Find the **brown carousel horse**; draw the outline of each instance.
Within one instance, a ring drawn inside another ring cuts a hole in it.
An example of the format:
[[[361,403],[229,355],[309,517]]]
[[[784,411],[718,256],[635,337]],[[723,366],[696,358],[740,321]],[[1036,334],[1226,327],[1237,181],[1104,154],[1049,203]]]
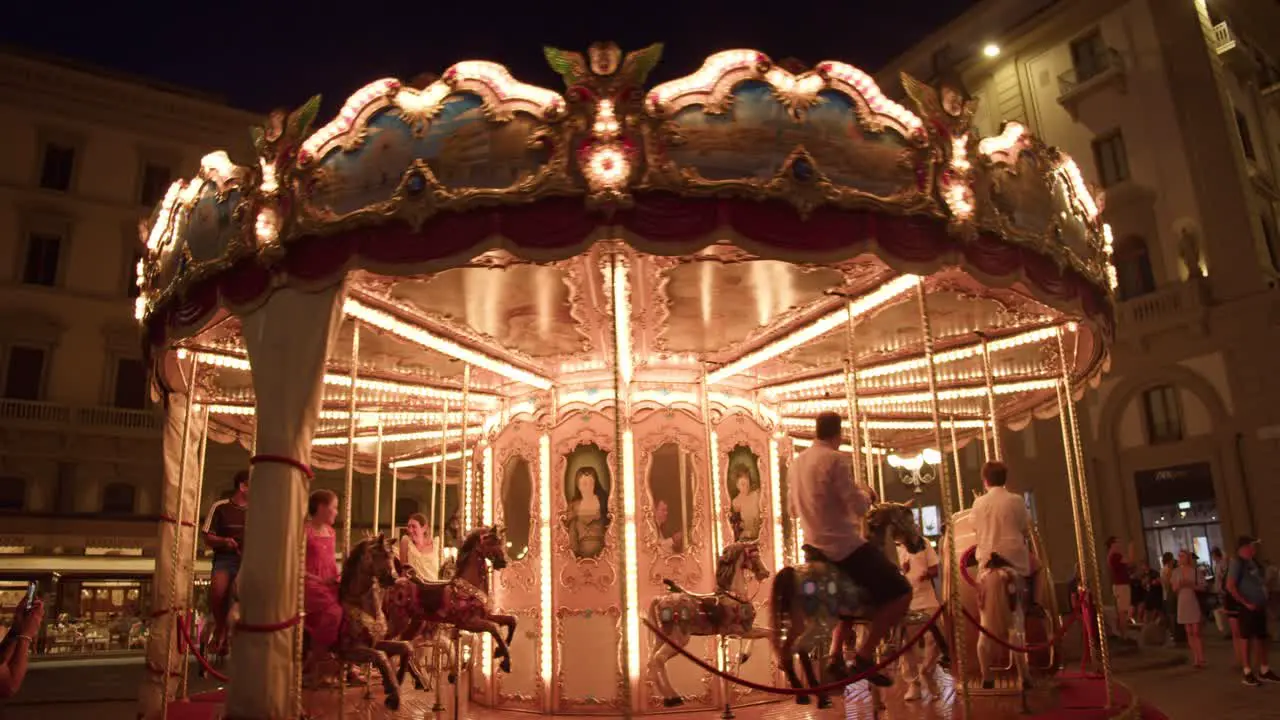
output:
[[[816,686],[820,683],[813,666],[811,653],[821,650],[842,618],[860,617],[867,602],[862,589],[857,587],[817,549],[805,545],[806,561],[800,565],[782,568],[773,582],[770,605],[772,632],[771,639],[781,668],[793,688],[805,687],[795,672],[794,659],[798,655],[809,686]],[[881,502],[874,505],[865,517],[869,543],[883,549],[887,540],[899,540],[912,553],[922,550],[926,541],[915,521],[910,503]],[[826,694],[819,694],[819,707],[831,707],[831,701]],[[797,704],[808,704],[809,696],[797,696]]]
[[[495,642],[494,658],[501,658],[500,667],[504,672],[511,672],[509,645],[515,633],[517,621],[514,615],[492,613],[489,607],[488,565],[499,571],[507,565],[505,533],[499,525],[473,529],[460,545],[454,574],[448,581],[430,582],[412,578],[401,579],[386,594],[383,604],[391,636],[404,640],[411,640],[425,633],[431,634],[438,625],[450,625],[464,632],[491,634]],[[507,632],[505,640],[498,630],[506,626]]]
[[[684,648],[692,637],[707,636],[731,636],[747,641],[771,636],[768,629],[754,626],[756,610],[747,594],[747,573],[752,574],[758,581],[767,578],[770,573],[761,560],[758,541],[736,541],[725,547],[717,561],[716,589],[710,594],[692,594],[670,579],[663,579],[669,593],[654,598],[649,607],[649,621],[679,648]],[[677,653],[677,648],[657,638],[647,662],[666,708],[683,704],[683,700],[674,688],[666,671],[666,665]],[[744,647],[740,661],[745,662],[749,653]]]
[[[384,612],[384,597],[396,586],[395,551],[390,541],[381,535],[359,542],[344,561],[339,586],[339,596],[343,609],[343,621],[334,650],[336,656],[345,663],[374,665],[379,670],[386,694],[385,705],[394,712],[400,705],[400,689],[407,671],[418,684],[426,684],[413,659],[411,644],[389,630],[388,618]],[[389,656],[398,656],[400,660],[399,670],[394,676]]]

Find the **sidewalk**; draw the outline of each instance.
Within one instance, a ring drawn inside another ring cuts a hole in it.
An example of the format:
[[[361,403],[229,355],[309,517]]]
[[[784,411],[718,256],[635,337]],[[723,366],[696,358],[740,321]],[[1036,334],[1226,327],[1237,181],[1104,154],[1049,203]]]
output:
[[[1205,653],[1209,668],[1197,671],[1187,662],[1171,667],[1126,670],[1135,659],[1126,658],[1116,666],[1117,677],[1146,701],[1159,708],[1172,720],[1216,720],[1221,717],[1236,720],[1274,720],[1280,717],[1280,684],[1253,688],[1241,684],[1241,671],[1233,666],[1231,642],[1220,638],[1211,630],[1206,636]],[[1280,665],[1280,647],[1273,646],[1273,660]],[[1163,652],[1168,648],[1144,648],[1140,653]],[[1176,652],[1188,653],[1184,648],[1171,648]]]

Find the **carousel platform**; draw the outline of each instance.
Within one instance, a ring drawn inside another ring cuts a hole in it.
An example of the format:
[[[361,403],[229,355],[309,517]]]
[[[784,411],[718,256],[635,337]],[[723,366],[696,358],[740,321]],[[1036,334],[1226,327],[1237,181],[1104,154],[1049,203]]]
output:
[[[1117,718],[1132,720],[1167,720],[1167,716],[1154,707],[1133,696],[1123,684],[1116,684],[1112,708],[1106,710],[1104,689],[1101,678],[1076,674],[1060,675],[1055,686],[1031,693],[1028,698],[1030,713],[1024,713],[1016,695],[976,693],[970,696],[975,717],[984,720],[1099,720]],[[865,684],[850,688],[832,710],[818,710],[815,705],[801,706],[788,699],[734,707],[735,720],[780,720],[841,717],[851,720],[945,720],[962,717],[954,687],[946,674],[938,673],[937,694],[927,692],[922,700],[904,701],[905,685],[899,684],[882,694],[885,708],[877,714]],[[406,689],[398,713],[385,709],[380,691],[366,699],[364,688],[348,688],[340,704],[337,691],[305,691],[304,700],[311,720],[337,720],[342,717],[363,720],[411,719],[416,720],[526,720],[531,713],[489,708],[472,703],[464,705],[455,716],[451,697],[442,698],[447,710],[433,713],[434,693]],[[168,720],[219,720],[222,716],[224,691],[213,691],[170,705]],[[720,717],[720,710],[704,708],[660,714],[667,719]],[[618,715],[580,715],[580,717],[614,717]]]

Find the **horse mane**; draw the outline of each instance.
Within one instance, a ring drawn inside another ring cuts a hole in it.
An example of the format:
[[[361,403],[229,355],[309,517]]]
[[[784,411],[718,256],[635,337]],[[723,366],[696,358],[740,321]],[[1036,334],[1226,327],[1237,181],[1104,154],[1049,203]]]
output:
[[[716,573],[717,590],[728,590],[732,583],[737,564],[747,544],[743,542],[735,542],[726,546],[721,553],[717,561]]]
[[[369,539],[364,539],[355,545],[344,559],[339,582],[339,597],[340,601],[348,597],[350,588],[358,573],[361,560],[368,547]]]
[[[490,528],[475,528],[467,534],[460,546],[455,562],[455,568],[463,568],[470,561],[470,557],[476,550],[483,536]]]

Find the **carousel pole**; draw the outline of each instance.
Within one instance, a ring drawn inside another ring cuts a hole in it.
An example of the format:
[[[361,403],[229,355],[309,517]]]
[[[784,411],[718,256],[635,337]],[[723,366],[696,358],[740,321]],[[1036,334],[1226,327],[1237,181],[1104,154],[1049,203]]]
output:
[[[350,383],[348,409],[348,423],[346,469],[344,491],[342,505],[344,514],[343,527],[343,556],[349,556],[351,551],[351,540],[355,449],[358,364],[360,345],[360,321],[353,318],[350,370]]]
[[[983,458],[984,462],[991,460],[991,454],[987,421],[983,419],[981,430],[981,437],[983,452]]]
[[[473,526],[472,499],[472,484],[470,468],[471,463],[467,451],[467,431],[469,427],[469,395],[471,383],[471,364],[464,364],[462,399],[462,416],[460,426],[460,435],[462,462],[462,476],[460,486],[459,498],[460,510],[463,515],[459,533],[465,535]]]
[[[850,426],[850,452],[854,484],[863,485],[863,469],[860,455],[858,402],[855,351],[855,315],[852,300],[846,300],[847,319],[846,324],[846,359],[844,376]],[[866,482],[870,483],[872,478],[868,477]]]
[[[955,423],[956,419],[953,414],[950,419],[951,423],[950,432],[950,436],[952,451],[955,476],[955,482],[957,501],[957,511],[964,509],[964,487],[961,463]]]
[[[994,460],[999,461],[1003,460],[1003,455],[998,422],[991,360],[988,340],[984,333],[981,342],[981,350],[989,416],[990,420],[992,444],[994,452]]]
[[[950,495],[952,489],[947,482],[946,462],[942,462],[938,467],[940,497],[947,520],[945,540],[950,554],[950,587],[951,645],[955,651],[954,660],[955,666],[954,675],[957,680],[963,718],[973,718],[966,672],[967,657],[963,616],[964,611],[960,594],[960,553],[955,544],[955,524],[952,520],[956,506]],[[923,278],[918,280],[917,295],[927,368],[935,444],[942,449],[942,421],[938,390],[938,375],[934,355],[934,338],[929,314],[925,284]]]
[[[398,473],[396,467],[393,462],[390,466],[390,497],[389,527],[388,536],[394,538],[397,524],[396,511],[395,511],[397,499],[398,483]]]
[[[624,323],[623,313],[630,310],[625,297],[626,268],[618,251],[609,254],[609,268],[613,315],[613,352],[612,375],[614,395],[615,465],[614,485],[619,489],[612,494],[612,502],[617,509],[616,517],[623,518],[626,526],[634,526],[634,521],[627,511],[627,494],[630,490],[626,481],[628,456],[626,436],[629,418],[629,377],[624,377],[621,363],[631,361],[630,356],[629,319]],[[626,681],[623,685],[622,705],[631,715],[638,694],[633,686],[637,678],[632,676],[630,622],[629,615],[639,610],[631,605],[630,598],[636,578],[628,575],[628,544],[630,532],[619,532],[619,558],[622,565],[619,586],[623,613],[624,629],[619,638],[620,657],[624,659]]]
[[[196,478],[196,486],[194,495],[196,503],[194,522],[199,528],[200,512],[202,505],[202,494],[206,463],[208,434],[208,425],[210,414],[209,405],[204,407],[204,417],[199,450],[198,472]],[[194,653],[194,642],[198,641],[200,634],[194,631],[195,621],[194,607],[196,580],[195,565],[198,558],[198,544],[193,537],[191,557],[191,585],[189,597],[189,615],[188,634],[192,642],[187,644],[188,652]],[[185,697],[189,694],[189,658],[184,654],[179,695]]]
[[[1064,452],[1064,459],[1068,482],[1076,543],[1078,576],[1081,589],[1088,588],[1087,576],[1088,567],[1085,563],[1086,544],[1079,504],[1078,485],[1071,431],[1066,406],[1065,381],[1061,380],[1055,384]],[[1083,624],[1087,625],[1088,619],[1083,617]],[[1088,634],[1086,627],[1086,639]]]
[[[882,469],[876,461],[874,447],[872,443],[869,423],[864,423],[862,434],[868,485],[874,480],[876,484],[876,488],[880,499],[883,500],[885,496],[885,489]]]
[[[707,461],[707,467],[712,504],[711,541],[712,558],[719,557],[722,543],[722,534],[718,479],[716,475],[715,440],[710,405],[710,393],[706,370],[704,365],[700,386],[700,410],[704,432]],[[715,662],[717,669],[723,672],[727,670],[727,647],[723,639],[718,637],[715,643]],[[722,717],[732,717],[730,690],[726,681],[722,679],[720,685],[723,696],[723,708]]]
[[[438,514],[440,537],[442,549],[446,536],[446,508],[448,472],[448,447],[450,427],[449,418],[449,403],[445,400],[442,424],[439,482],[439,499],[436,507]]]
[[[375,455],[374,493],[372,526],[373,534],[377,535],[379,531],[380,521],[381,484],[383,453],[383,426],[380,418],[377,425],[377,435]]]
[[[193,355],[182,428],[181,452],[178,475],[178,499],[174,522],[174,540],[171,554],[172,570],[166,609],[170,617],[167,624],[166,659],[160,676],[161,688],[161,718],[166,718],[170,699],[169,686],[175,646],[178,640],[178,624],[185,609],[176,607],[178,595],[178,576],[180,572],[180,552],[182,536],[182,524],[185,511],[185,496],[190,426],[195,405],[194,400],[199,363],[198,356]],[[192,522],[192,538],[194,546],[196,523]]]
[[[1078,420],[1075,408],[1073,383],[1065,352],[1064,329],[1060,327],[1057,334],[1059,357],[1065,395],[1065,401],[1071,432],[1074,460],[1077,470],[1077,484],[1087,550],[1085,556],[1093,586],[1092,593],[1092,602],[1100,602],[1102,589],[1088,489],[1088,481]],[[1109,709],[1114,704],[1111,684],[1112,672],[1109,644],[1107,639],[1103,614],[1094,609],[1106,694],[1106,705]],[[1084,571],[1082,567],[1080,579],[1084,580]],[[1077,350],[1073,349],[1073,360]],[[1078,345],[1078,333],[1075,340]]]

